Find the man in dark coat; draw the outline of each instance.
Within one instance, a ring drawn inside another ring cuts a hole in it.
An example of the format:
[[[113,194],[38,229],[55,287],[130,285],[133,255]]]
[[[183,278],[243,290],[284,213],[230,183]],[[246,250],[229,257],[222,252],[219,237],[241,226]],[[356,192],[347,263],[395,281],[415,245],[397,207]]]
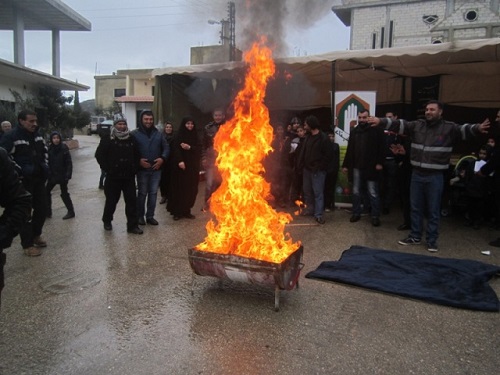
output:
[[[3,148],[0,148],[0,206],[4,208],[3,214],[0,217],[0,305],[1,303],[1,292],[4,286],[4,266],[6,262],[6,256],[2,250],[10,247],[12,240],[29,218],[31,207],[31,196],[24,188],[15,170],[14,165]]]
[[[109,137],[103,137],[98,146],[95,155],[97,161],[106,174],[106,178],[104,184],[104,191],[106,198],[104,210],[102,218],[105,230],[112,231],[112,222],[114,213],[122,192],[125,200],[125,211],[127,219],[127,232],[135,234],[142,234],[143,232],[138,226],[137,203],[135,178],[139,165],[139,151],[135,140],[130,133],[125,119],[116,119]]]
[[[48,158],[47,149],[43,137],[39,134],[38,129],[37,116],[35,112],[28,110],[23,110],[18,115],[18,120],[19,124],[9,132],[4,135],[0,141],[0,147],[4,148],[19,167],[19,171],[22,182],[26,190],[31,193],[33,200],[33,210],[31,220],[24,225],[20,232],[21,242],[25,255],[30,256],[37,256],[41,255],[40,247],[44,247],[48,246],[41,236],[46,216],[46,194],[45,185],[48,174]]]
[[[324,192],[325,182],[329,161],[332,157],[332,148],[329,140],[326,134],[321,131],[318,119],[314,116],[309,116],[305,119],[304,126],[309,132],[300,151],[299,160],[299,167],[303,172],[303,188],[306,207],[302,215],[313,215],[317,223],[322,224],[326,223],[323,217],[324,207]]]
[[[346,173],[352,169],[353,187],[353,213],[350,219],[351,222],[356,222],[360,220],[362,211],[362,191],[365,186],[370,200],[372,226],[380,226],[380,218],[379,176],[383,168],[383,163],[385,159],[385,144],[384,131],[380,128],[372,127],[368,122],[369,113],[368,110],[363,109],[358,112],[358,125],[351,131],[343,164],[343,172]]]

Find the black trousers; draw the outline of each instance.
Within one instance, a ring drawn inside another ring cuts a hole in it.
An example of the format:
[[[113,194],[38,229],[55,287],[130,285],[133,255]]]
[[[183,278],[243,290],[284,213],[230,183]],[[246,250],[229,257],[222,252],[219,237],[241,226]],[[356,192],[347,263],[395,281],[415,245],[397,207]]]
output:
[[[73,204],[68,191],[68,182],[67,181],[59,183],[61,192],[61,198],[66,207],[69,212],[74,212]],[[52,205],[51,192],[57,184],[49,181],[46,186],[47,202],[47,214],[52,214]]]
[[[28,178],[24,177],[22,181],[25,188],[28,191],[32,194],[32,214],[31,219],[21,228],[20,232],[21,244],[23,248],[27,248],[33,246],[33,242],[34,238],[41,235],[46,216],[47,203],[46,202],[46,194],[45,179],[41,178]]]
[[[137,201],[135,177],[127,179],[115,179],[108,176],[105,180],[104,185],[104,189],[106,200],[102,220],[105,223],[111,223],[122,191],[125,203],[125,212],[127,219],[127,229],[135,228],[138,224],[137,207]]]

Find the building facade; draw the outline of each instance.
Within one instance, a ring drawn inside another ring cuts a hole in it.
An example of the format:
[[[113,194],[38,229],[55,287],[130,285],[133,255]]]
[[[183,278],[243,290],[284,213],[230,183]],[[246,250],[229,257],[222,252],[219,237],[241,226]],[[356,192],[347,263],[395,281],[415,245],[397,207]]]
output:
[[[375,49],[451,42],[458,40],[493,38],[500,37],[500,15],[499,10],[500,0],[352,0],[337,0],[332,10],[343,23],[351,28],[350,49]]]

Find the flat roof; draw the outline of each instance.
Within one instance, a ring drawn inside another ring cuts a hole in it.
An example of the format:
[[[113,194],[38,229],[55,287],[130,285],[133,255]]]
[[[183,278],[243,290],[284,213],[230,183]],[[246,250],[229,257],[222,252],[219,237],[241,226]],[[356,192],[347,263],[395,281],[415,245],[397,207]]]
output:
[[[89,21],[60,0],[2,0],[0,3],[0,30],[14,30],[14,9],[18,8],[23,16],[25,30],[50,30],[73,31],[91,31],[91,22]]]
[[[4,77],[12,78],[23,82],[38,85],[47,85],[61,90],[76,91],[87,91],[90,87],[79,83],[78,83],[35,70],[1,59],[0,60],[0,81]]]

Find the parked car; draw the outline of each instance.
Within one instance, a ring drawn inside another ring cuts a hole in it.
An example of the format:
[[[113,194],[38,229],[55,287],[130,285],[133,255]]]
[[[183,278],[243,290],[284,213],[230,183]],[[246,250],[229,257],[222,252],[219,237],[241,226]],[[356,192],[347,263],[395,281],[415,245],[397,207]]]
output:
[[[102,116],[91,116],[91,121],[89,125],[87,125],[87,135],[98,134],[98,130],[97,128],[98,124],[106,120],[106,117]]]
[[[97,132],[100,136],[103,132],[107,132],[109,133],[111,128],[113,125],[113,120],[106,120],[97,124]]]

